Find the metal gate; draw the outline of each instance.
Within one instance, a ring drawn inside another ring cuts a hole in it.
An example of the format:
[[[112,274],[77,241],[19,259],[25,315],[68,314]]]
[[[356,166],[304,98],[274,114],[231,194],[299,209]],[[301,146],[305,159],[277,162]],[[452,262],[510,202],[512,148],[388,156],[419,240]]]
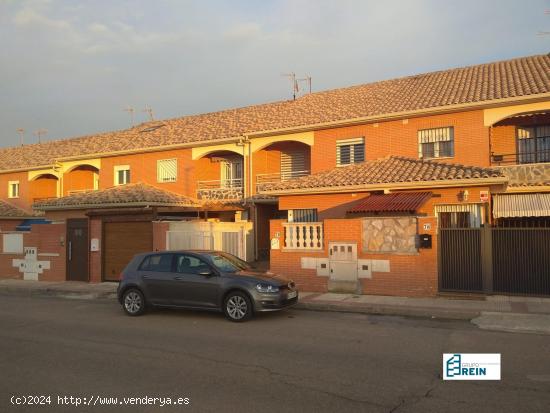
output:
[[[446,291],[497,293],[539,295],[550,295],[550,228],[499,228],[484,227],[480,228],[440,228],[438,246],[439,262],[439,290]]]
[[[449,291],[481,292],[483,289],[483,278],[481,252],[482,239],[481,228],[444,228],[439,231],[439,281],[440,290]]]
[[[550,295],[550,228],[492,228],[493,263],[493,292],[541,295]]]

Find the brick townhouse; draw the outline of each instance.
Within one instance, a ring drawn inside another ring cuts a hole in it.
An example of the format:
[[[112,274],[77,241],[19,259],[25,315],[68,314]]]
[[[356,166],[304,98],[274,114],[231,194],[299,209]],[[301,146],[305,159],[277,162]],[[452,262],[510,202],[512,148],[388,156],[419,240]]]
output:
[[[220,248],[250,260],[271,257],[271,268],[295,277],[303,289],[407,295],[433,295],[441,292],[550,294],[550,263],[544,251],[550,244],[550,55],[539,55],[424,74],[310,94],[291,100],[146,123],[125,130],[0,150],[0,186],[5,204],[18,209],[20,230],[15,229],[13,215],[0,215],[3,276],[97,281],[115,280],[131,254],[145,250],[171,248]],[[50,234],[42,247],[34,234],[40,231]]]

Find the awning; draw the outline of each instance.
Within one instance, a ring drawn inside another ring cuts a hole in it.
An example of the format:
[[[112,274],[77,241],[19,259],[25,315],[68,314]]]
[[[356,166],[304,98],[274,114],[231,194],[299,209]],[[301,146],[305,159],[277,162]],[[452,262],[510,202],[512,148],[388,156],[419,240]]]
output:
[[[494,195],[493,214],[494,218],[521,217],[533,217],[550,216],[550,193],[535,193],[533,194],[498,194]]]
[[[51,224],[51,221],[49,221],[43,218],[35,218],[31,219],[26,219],[20,224],[16,227],[16,231],[30,231],[32,225],[41,224]]]
[[[403,193],[379,194],[370,195],[349,211],[349,213],[362,213],[391,212],[414,213],[432,196],[432,192],[403,192]]]

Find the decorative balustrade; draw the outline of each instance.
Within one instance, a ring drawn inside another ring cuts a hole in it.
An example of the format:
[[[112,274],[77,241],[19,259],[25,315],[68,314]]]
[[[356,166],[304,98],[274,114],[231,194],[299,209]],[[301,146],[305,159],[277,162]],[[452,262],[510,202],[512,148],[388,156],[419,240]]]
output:
[[[283,223],[284,235],[284,249],[301,250],[323,250],[323,223],[319,222],[302,222],[300,223]]]
[[[99,189],[80,189],[78,190],[71,190],[67,191],[68,196],[73,195],[84,193],[94,192],[98,190]]]
[[[220,201],[227,200],[237,200],[243,198],[243,178],[238,179],[220,180],[197,181],[197,199]]]

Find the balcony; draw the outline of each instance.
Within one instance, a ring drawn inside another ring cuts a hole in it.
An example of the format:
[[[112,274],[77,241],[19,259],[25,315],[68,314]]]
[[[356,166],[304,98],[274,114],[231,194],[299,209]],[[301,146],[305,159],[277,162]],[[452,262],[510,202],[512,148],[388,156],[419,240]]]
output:
[[[284,237],[284,244],[283,249],[288,250],[322,251],[324,247],[323,234],[323,222],[302,222],[300,223],[283,223]]]
[[[239,200],[243,198],[243,178],[236,178],[238,179],[218,180],[197,181],[197,198],[201,200],[218,201],[222,201]]]
[[[546,150],[541,150],[534,152],[526,152],[503,154],[499,154],[491,153],[491,165],[501,166],[508,165],[517,165],[526,164],[541,163],[550,162],[550,149]]]
[[[272,184],[309,175],[311,170],[302,170],[300,171],[294,171],[286,173],[279,173],[257,174],[256,177],[256,192],[259,193],[269,188]]]

